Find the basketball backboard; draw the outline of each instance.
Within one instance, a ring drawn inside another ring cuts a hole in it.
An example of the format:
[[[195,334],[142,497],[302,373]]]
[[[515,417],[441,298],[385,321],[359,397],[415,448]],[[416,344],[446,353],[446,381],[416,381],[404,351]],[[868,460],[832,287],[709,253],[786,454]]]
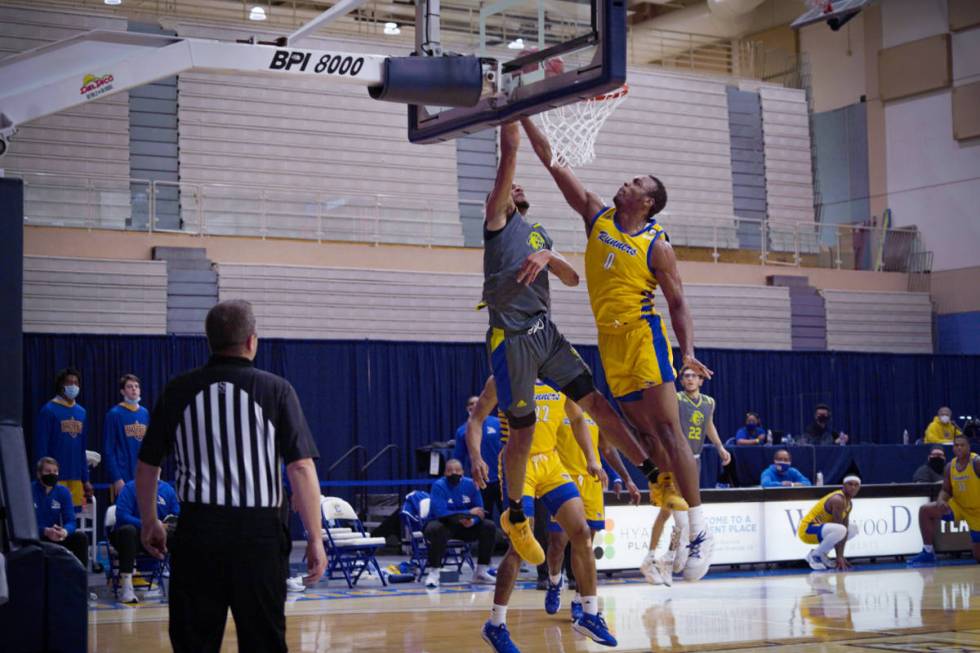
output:
[[[442,8],[438,41],[442,51],[478,55],[484,62],[484,84],[479,103],[471,107],[446,107],[409,105],[409,139],[416,143],[429,143],[483,130],[506,121],[598,95],[618,88],[626,82],[626,0],[494,0],[482,3],[474,0],[468,12],[457,3]],[[417,21],[417,56],[432,54],[431,35],[421,28],[424,22],[421,15]]]

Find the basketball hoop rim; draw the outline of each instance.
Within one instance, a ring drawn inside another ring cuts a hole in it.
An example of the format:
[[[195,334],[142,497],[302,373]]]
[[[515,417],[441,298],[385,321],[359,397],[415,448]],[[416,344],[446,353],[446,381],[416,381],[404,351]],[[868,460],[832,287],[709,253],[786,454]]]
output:
[[[618,99],[628,94],[629,89],[628,84],[624,84],[622,87],[608,93],[598,95],[592,98],[594,101],[601,102]]]

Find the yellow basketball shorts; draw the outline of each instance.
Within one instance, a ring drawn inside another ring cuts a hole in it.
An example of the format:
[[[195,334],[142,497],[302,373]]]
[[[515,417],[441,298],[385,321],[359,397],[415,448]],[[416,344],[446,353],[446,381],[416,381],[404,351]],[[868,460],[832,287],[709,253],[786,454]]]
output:
[[[84,485],[82,480],[60,480],[59,484],[69,489],[72,496],[73,505],[77,507],[85,505],[84,490]]]
[[[571,477],[565,469],[556,451],[530,455],[527,466],[522,500],[525,512],[529,517],[534,515],[533,499],[543,499],[550,513],[554,515],[565,501],[578,496],[578,491]],[[503,451],[499,458],[499,467],[501,482],[501,491],[504,501],[508,501],[506,477],[503,465]]]
[[[587,522],[590,528],[597,531],[605,528],[603,489],[600,481],[586,474],[572,475],[583,502]],[[560,531],[561,528],[553,516],[549,524],[549,531]]]
[[[973,532],[977,532],[980,537],[980,510],[964,508],[955,498],[951,498],[948,503],[952,513],[951,515],[947,514],[946,519],[954,522],[965,521],[968,525],[972,537]],[[975,542],[979,540],[974,539]]]
[[[621,401],[637,401],[645,389],[674,381],[677,376],[673,367],[673,356],[664,320],[657,314],[642,317],[641,321],[628,325],[620,330],[601,329],[598,338],[599,352],[607,381],[614,397]]]

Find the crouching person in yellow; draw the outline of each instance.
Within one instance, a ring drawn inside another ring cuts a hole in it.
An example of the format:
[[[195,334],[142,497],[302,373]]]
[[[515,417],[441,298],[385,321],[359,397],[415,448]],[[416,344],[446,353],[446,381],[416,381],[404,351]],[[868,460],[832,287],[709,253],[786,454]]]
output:
[[[850,565],[844,556],[845,543],[854,538],[858,532],[856,525],[850,524],[849,517],[852,507],[852,500],[860,490],[861,482],[859,477],[852,475],[844,478],[842,488],[825,495],[814,505],[800,523],[797,534],[804,543],[818,545],[808,553],[805,559],[813,570],[820,571],[835,568],[840,571],[849,569]],[[831,560],[828,554],[831,549],[836,549],[836,561]]]

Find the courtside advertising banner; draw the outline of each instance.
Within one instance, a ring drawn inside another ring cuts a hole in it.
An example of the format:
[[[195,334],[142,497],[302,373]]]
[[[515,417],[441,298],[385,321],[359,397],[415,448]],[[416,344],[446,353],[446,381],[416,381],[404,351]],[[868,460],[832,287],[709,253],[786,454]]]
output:
[[[800,541],[796,533],[801,520],[817,500],[807,500],[703,504],[706,523],[715,538],[713,564],[735,564],[797,560],[802,559],[813,546]],[[850,520],[859,530],[859,534],[845,546],[847,557],[887,556],[913,554],[921,550],[922,542],[918,529],[917,518],[919,507],[928,501],[926,497],[898,497],[861,499],[859,495],[854,501]],[[606,507],[606,528],[595,535],[594,544],[599,571],[638,568],[648,550],[651,531],[659,509],[649,505],[639,506],[614,505]],[[668,549],[673,519],[667,522],[658,547],[658,556]]]

